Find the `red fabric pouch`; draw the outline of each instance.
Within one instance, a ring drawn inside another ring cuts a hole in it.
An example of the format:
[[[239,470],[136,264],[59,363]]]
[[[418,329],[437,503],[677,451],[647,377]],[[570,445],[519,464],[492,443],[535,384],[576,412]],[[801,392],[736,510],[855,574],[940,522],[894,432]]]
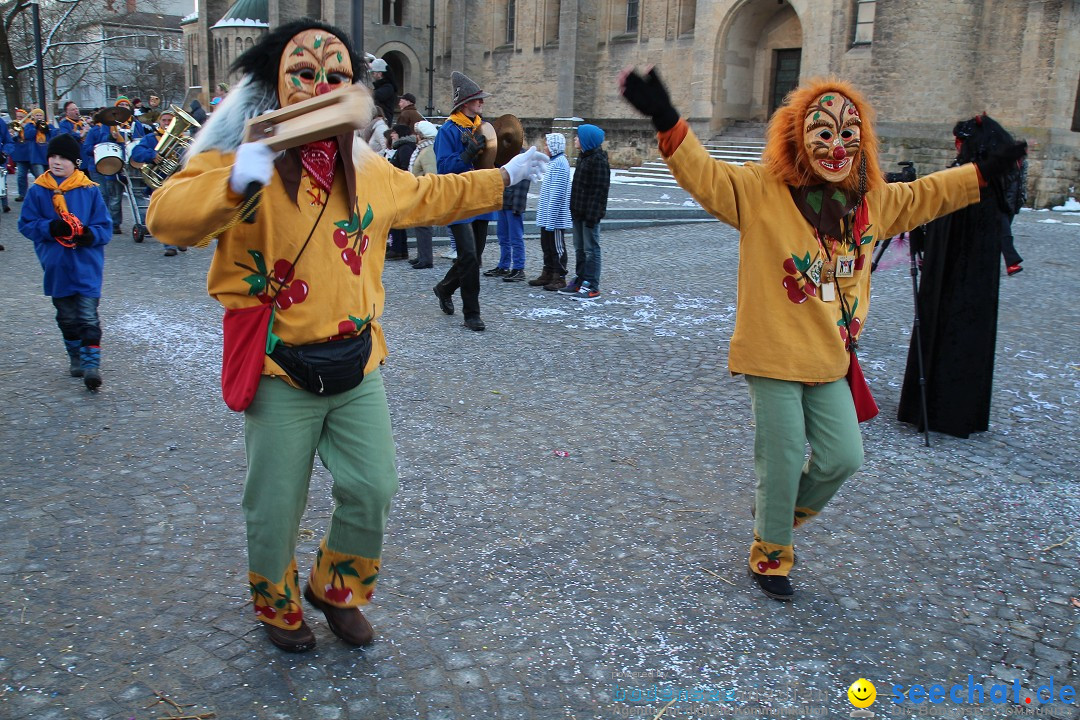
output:
[[[226,309],[223,320],[223,349],[221,383],[223,399],[230,410],[242,412],[249,406],[255,395],[264,365],[269,328],[273,320],[273,303],[262,303],[256,306],[238,309]]]
[[[851,391],[859,423],[865,422],[873,418],[880,412],[862,372],[855,352],[851,352],[848,372],[846,377]]]

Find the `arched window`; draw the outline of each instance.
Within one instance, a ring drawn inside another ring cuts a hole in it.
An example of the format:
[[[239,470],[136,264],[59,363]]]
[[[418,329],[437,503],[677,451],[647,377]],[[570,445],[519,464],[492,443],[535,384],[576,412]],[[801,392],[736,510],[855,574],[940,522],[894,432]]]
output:
[[[253,45],[253,38],[249,36],[244,41],[245,50],[252,47]]]

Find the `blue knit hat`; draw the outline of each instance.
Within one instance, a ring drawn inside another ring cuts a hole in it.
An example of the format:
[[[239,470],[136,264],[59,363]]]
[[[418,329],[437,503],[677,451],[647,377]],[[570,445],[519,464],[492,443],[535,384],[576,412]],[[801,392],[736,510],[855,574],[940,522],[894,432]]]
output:
[[[598,147],[604,142],[605,134],[603,130],[597,126],[590,124],[583,124],[577,127],[578,138],[583,151],[591,150]]]

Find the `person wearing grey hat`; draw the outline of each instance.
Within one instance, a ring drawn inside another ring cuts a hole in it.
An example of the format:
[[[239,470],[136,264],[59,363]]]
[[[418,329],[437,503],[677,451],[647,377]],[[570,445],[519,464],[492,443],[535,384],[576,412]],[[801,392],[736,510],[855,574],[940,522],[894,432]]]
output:
[[[373,83],[373,95],[376,105],[382,109],[387,125],[392,127],[394,123],[395,109],[397,105],[397,88],[392,74],[385,60],[381,58],[375,58],[370,64]]]
[[[439,174],[465,173],[474,170],[477,159],[486,146],[486,141],[480,129],[484,99],[491,96],[481,90],[478,85],[462,73],[454,71],[451,77],[453,92],[453,112],[439,130],[434,145]],[[450,224],[449,227],[457,246],[457,258],[443,279],[432,289],[439,300],[439,308],[449,316],[454,312],[451,296],[460,288],[465,327],[475,331],[483,331],[486,326],[480,315],[479,300],[481,259],[486,242],[489,222],[496,219],[496,213],[490,212]]]

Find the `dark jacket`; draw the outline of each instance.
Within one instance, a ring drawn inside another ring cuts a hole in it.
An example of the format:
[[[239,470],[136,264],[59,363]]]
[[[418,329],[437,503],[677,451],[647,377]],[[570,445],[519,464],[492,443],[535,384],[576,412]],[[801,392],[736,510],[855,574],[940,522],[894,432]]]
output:
[[[373,96],[375,104],[382,109],[388,125],[392,127],[398,98],[395,84],[389,73],[385,73],[382,77],[374,81],[373,86]]]
[[[530,185],[530,181],[526,179],[508,187],[504,190],[502,210],[509,211],[516,215],[521,215],[526,210],[528,192]]]
[[[395,153],[391,159],[391,164],[402,170],[409,171],[409,165],[411,157],[416,148],[417,142],[415,135],[408,135],[395,141],[393,146]]]
[[[591,150],[582,152],[579,156],[574,175],[570,199],[571,218],[576,221],[583,221],[587,227],[595,227],[605,215],[610,182],[610,168],[606,152],[602,148],[598,147]]]

